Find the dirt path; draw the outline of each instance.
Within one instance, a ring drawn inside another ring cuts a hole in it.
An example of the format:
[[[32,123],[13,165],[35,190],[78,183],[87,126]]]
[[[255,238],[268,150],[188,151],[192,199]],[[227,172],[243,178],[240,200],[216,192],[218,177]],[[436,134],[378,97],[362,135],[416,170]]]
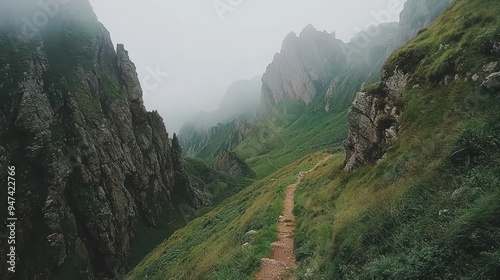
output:
[[[332,157],[333,156],[329,156],[316,164],[313,168],[305,172],[300,172],[295,183],[286,187],[283,213],[280,217],[278,225],[278,240],[271,244],[272,248],[271,258],[262,258],[261,271],[257,274],[255,279],[258,280],[297,279],[292,270],[297,267],[297,263],[294,251],[295,216],[293,214],[295,191],[298,185],[304,177]]]

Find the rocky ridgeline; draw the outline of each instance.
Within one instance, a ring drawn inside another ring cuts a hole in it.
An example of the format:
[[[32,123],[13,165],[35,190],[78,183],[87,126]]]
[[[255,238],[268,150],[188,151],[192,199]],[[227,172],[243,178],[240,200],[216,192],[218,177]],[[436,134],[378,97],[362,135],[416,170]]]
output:
[[[7,166],[14,165],[18,171],[16,200],[18,208],[17,248],[20,261],[17,268],[16,279],[75,279],[120,278],[124,273],[136,224],[140,220],[153,226],[176,205],[173,197],[183,198],[197,208],[207,202],[205,196],[191,188],[180,161],[181,149],[176,136],[170,139],[159,112],[148,112],[144,107],[141,88],[134,66],[122,44],[115,50],[107,30],[98,22],[87,0],[74,0],[58,7],[58,13],[51,15],[46,25],[32,29],[28,26],[2,26],[0,36],[0,177],[6,178]],[[0,9],[14,19],[22,16],[15,4],[0,2]],[[24,2],[23,10],[40,11],[39,2],[34,0]],[[5,266],[5,242],[2,238],[1,268]],[[6,184],[2,184],[2,192],[6,193]]]
[[[334,76],[340,73],[345,66],[347,62],[341,48],[344,43],[336,38],[334,33],[330,34],[326,32],[319,32],[312,25],[308,25],[301,33],[298,37],[294,32],[290,33],[284,40],[281,52],[275,55],[273,62],[267,67],[267,71],[262,78],[262,105],[264,112],[268,112],[281,101],[289,99],[293,99],[303,101],[306,105],[310,104],[318,93],[320,87],[328,84]]]
[[[403,45],[415,37],[420,30],[435,20],[451,2],[450,0],[411,0],[406,2],[400,17],[400,23],[383,23],[376,27],[376,32],[368,31],[363,31],[356,34],[351,42],[345,43],[335,38],[334,34],[317,31],[313,26],[307,26],[298,37],[293,33],[289,34],[284,41],[281,52],[275,55],[274,59],[263,76],[262,99],[262,105],[264,112],[268,112],[281,101],[289,99],[299,100],[308,105],[318,96],[324,97],[325,111],[332,111],[340,112],[350,107],[355,95],[363,85],[379,80],[379,74],[385,61],[396,48]]]

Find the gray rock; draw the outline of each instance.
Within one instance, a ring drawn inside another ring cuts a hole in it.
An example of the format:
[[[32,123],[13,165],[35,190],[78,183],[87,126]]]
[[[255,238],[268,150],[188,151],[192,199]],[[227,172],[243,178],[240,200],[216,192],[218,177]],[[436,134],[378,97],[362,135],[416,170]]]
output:
[[[254,235],[258,233],[256,230],[251,230],[246,233],[244,234],[247,235]]]
[[[463,187],[456,189],[452,194],[450,198],[450,199],[454,201],[459,201],[469,196],[473,196],[481,192],[481,189],[479,188],[472,188],[467,187]]]
[[[500,91],[500,72],[498,72],[488,75],[481,85],[482,87],[488,91],[493,94],[498,94]]]
[[[327,33],[317,31],[313,26],[309,25],[303,30],[299,36],[292,32],[284,40],[281,52],[275,55],[273,61],[268,67],[262,78],[263,85],[262,90],[262,105],[265,112],[269,111],[277,104],[281,101],[286,99],[299,100],[305,103],[306,105],[311,103],[317,94],[316,84],[328,85],[338,70],[332,71],[332,69],[341,69],[346,62],[342,55],[341,42],[334,37]]]
[[[163,121],[158,112],[147,112],[142,102],[142,92],[135,68],[122,44],[115,50],[108,32],[97,20],[87,0],[70,1],[51,21],[51,33],[58,36],[48,36],[43,28],[28,40],[21,33],[22,26],[12,27],[21,40],[26,40],[21,59],[7,57],[9,67],[0,66],[0,89],[4,101],[12,105],[0,107],[0,139],[5,139],[5,131],[12,133],[8,142],[0,141],[0,175],[4,176],[9,159],[17,158],[19,189],[23,190],[23,197],[19,197],[18,214],[23,217],[17,224],[17,245],[20,260],[26,260],[25,267],[17,276],[21,279],[61,279],[60,271],[73,271],[73,279],[94,279],[94,275],[105,274],[107,278],[124,274],[138,220],[154,226],[166,218],[162,214],[176,204],[172,197],[183,198],[196,209],[207,202],[207,197],[191,187],[180,160],[181,150],[175,135],[170,140]],[[4,40],[7,35],[2,28],[0,32],[1,48],[11,51],[14,46]],[[35,241],[40,248],[29,258],[22,254]],[[59,56],[66,52],[75,53],[70,59],[61,60]],[[67,30],[85,30],[85,36],[77,36]],[[67,45],[64,50],[59,38],[65,38]],[[31,240],[31,232],[37,232],[37,238]],[[0,4],[0,9],[5,9],[4,4]],[[92,266],[97,261],[100,266]],[[2,254],[0,261],[5,262]]]
[[[402,105],[400,101],[409,76],[395,70],[394,74],[388,77],[382,81],[384,90],[384,94],[379,96],[363,93],[358,93],[349,114],[349,121],[350,127],[347,139],[344,144],[346,149],[346,159],[344,163],[344,170],[351,171],[359,166],[376,162],[383,157],[387,148],[393,144],[397,139],[397,125],[401,115]]]
[[[477,74],[475,74],[472,76],[472,80],[475,82],[479,80],[480,77],[479,74],[475,73]]]
[[[498,65],[498,61],[493,62],[489,63],[488,63],[483,66],[483,71],[487,73],[491,73],[495,71],[496,70]]]

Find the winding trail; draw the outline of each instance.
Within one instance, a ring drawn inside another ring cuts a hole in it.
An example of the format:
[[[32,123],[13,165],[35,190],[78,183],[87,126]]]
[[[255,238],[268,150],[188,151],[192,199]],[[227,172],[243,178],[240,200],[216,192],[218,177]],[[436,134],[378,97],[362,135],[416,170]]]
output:
[[[305,172],[300,172],[295,183],[287,187],[285,193],[284,207],[282,215],[279,220],[278,227],[278,240],[271,244],[272,248],[271,258],[263,258],[261,261],[261,270],[256,275],[255,280],[270,280],[287,279],[294,280],[296,277],[292,270],[298,267],[294,250],[295,217],[293,213],[295,193],[296,188],[301,182],[305,175],[313,171],[322,164],[330,159],[333,155],[329,155],[324,159],[319,162],[311,169]]]

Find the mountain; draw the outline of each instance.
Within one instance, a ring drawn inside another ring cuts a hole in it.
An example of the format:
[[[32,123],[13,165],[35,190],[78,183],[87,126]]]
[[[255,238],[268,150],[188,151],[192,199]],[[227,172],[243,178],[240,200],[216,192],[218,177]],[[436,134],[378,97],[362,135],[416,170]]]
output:
[[[15,183],[16,250],[18,259],[15,276],[6,273],[6,279],[82,279],[121,278],[125,272],[134,237],[142,237],[136,228],[140,224],[154,227],[170,219],[180,200],[196,208],[208,203],[206,196],[191,186],[181,163],[181,147],[175,134],[171,140],[159,112],[148,112],[144,107],[141,88],[134,65],[123,45],[113,46],[108,32],[98,21],[88,1],[84,0],[42,2],[33,0],[20,2],[0,1],[0,17],[3,21],[0,30],[0,162],[1,191],[7,195],[7,172],[9,167],[15,168]],[[1,270],[6,271],[8,247],[6,236],[2,236]],[[0,206],[7,210],[6,198]],[[6,212],[2,211],[2,219],[6,220]]]
[[[347,134],[342,118],[361,89],[375,86],[380,79],[380,72],[385,61],[396,47],[408,41],[438,16],[450,2],[441,0],[414,1],[408,1],[401,15],[401,23],[384,23],[374,27],[377,32],[367,30],[359,32],[348,44],[334,38],[336,34],[318,31],[311,25],[306,26],[298,37],[293,31],[284,39],[280,53],[276,54],[263,76],[261,93],[262,109],[261,113],[254,121],[249,120],[247,124],[236,126],[234,121],[223,122],[209,129],[198,128],[195,123],[187,123],[182,130],[180,136],[185,156],[202,158],[211,164],[219,157],[218,167],[242,171],[241,166],[235,162],[245,162],[259,174],[268,174],[277,168],[287,166],[272,159],[283,158],[280,154],[296,154],[296,159],[318,148],[324,148],[338,143],[340,138]],[[315,122],[328,124],[337,123],[336,127],[329,127],[334,135],[328,139],[324,137],[325,132],[312,121],[311,115],[315,115]]]
[[[329,81],[343,70],[347,62],[347,58],[342,52],[343,42],[335,38],[335,34],[330,34],[317,31],[311,24],[304,28],[299,37],[293,31],[284,39],[281,52],[275,55],[273,61],[268,67],[262,78],[262,106],[266,113],[281,101],[287,99],[294,99],[299,100],[307,105],[311,103],[318,93]]]
[[[349,108],[356,92],[360,90],[363,84],[369,84],[378,80],[378,74],[389,55],[398,47],[406,43],[417,35],[419,31],[430,23],[452,2],[448,0],[427,0],[425,1],[407,1],[401,14],[399,23],[384,23],[375,27],[376,33],[366,30],[362,31],[355,35],[350,43],[345,43],[335,38],[335,34],[317,31],[312,25],[307,26],[298,37],[293,33],[289,34],[284,40],[281,52],[276,55],[263,77],[262,97],[262,107],[267,113],[281,101],[290,99],[302,101],[308,106],[316,97],[325,98],[325,111],[330,112],[340,112]]]
[[[244,80],[238,81],[229,86],[224,97],[216,111],[210,113],[202,112],[198,113],[190,120],[183,125],[179,133],[179,136],[185,157],[195,157],[208,142],[212,135],[216,134],[220,127],[230,125],[230,123],[239,118],[243,118],[249,121],[254,120],[260,108],[260,91],[262,84],[259,77],[255,77],[249,80]]]
[[[159,246],[128,275],[129,279],[157,278],[196,279],[254,279],[261,266],[274,265],[285,272],[284,276],[300,279],[497,279],[500,275],[499,249],[500,245],[500,140],[500,98],[500,6],[497,0],[457,0],[447,7],[438,18],[418,33],[416,37],[399,48],[385,61],[379,74],[380,82],[365,87],[358,93],[346,119],[336,119],[348,123],[348,137],[343,148],[340,143],[325,150],[320,148],[297,159],[289,159],[289,154],[299,154],[294,138],[301,138],[309,146],[319,139],[303,139],[300,128],[328,130],[327,134],[316,134],[323,138],[333,138],[340,130],[317,120],[324,120],[324,111],[308,108],[290,125],[274,133],[289,136],[282,139],[288,145],[271,146],[271,150],[283,150],[285,146],[294,146],[285,153],[274,153],[274,162],[286,162],[274,171],[258,176],[255,182],[205,215],[195,220]],[[290,267],[271,253],[292,245],[276,238],[284,232],[293,238],[293,258],[297,261],[297,267]],[[281,210],[292,203],[294,219],[283,219]],[[289,185],[296,188],[294,199],[289,199]],[[248,161],[251,166],[261,158],[251,157]],[[427,1],[414,0],[407,8]],[[288,226],[285,231],[277,227],[283,223]],[[315,171],[306,172],[316,165]]]
[[[224,97],[219,105],[219,108],[213,112],[200,112],[194,115],[190,120],[186,122],[185,127],[193,126],[199,129],[207,129],[214,126],[218,123],[227,123],[243,115],[250,120],[254,119],[260,107],[260,96],[261,82],[259,77],[255,77],[249,80],[242,80],[235,82],[228,87]]]

